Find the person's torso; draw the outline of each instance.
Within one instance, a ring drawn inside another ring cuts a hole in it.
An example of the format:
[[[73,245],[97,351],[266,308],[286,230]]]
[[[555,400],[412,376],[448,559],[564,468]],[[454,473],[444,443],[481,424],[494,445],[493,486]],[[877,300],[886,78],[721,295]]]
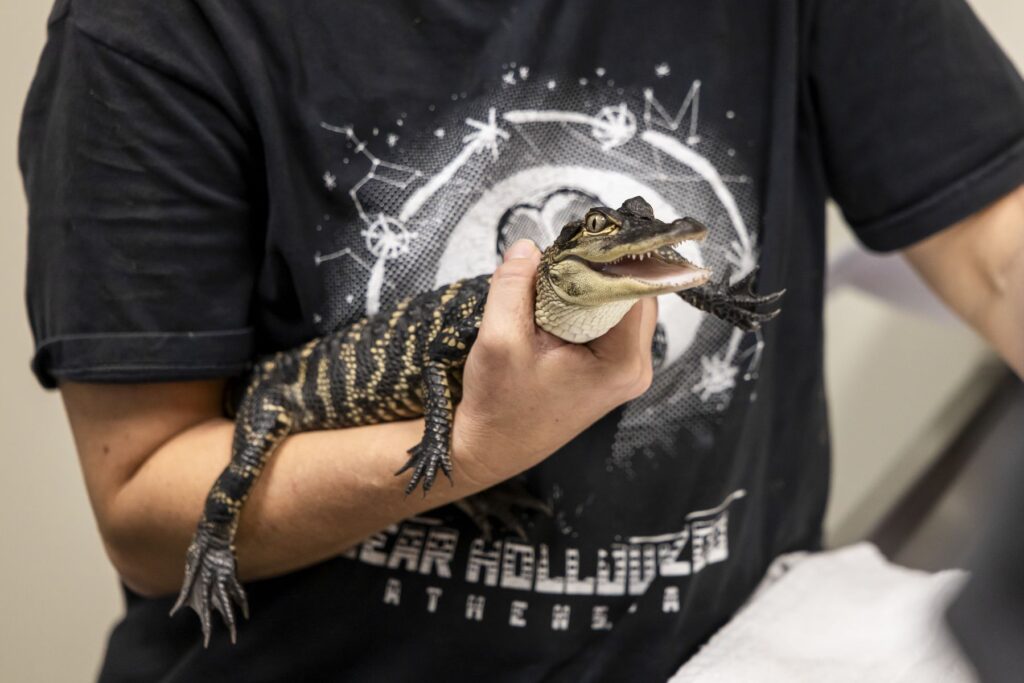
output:
[[[688,254],[721,276],[739,277],[761,264],[760,291],[788,288],[782,315],[761,333],[744,333],[669,296],[661,298],[653,385],[646,394],[613,412],[525,477],[526,487],[553,507],[554,516],[523,515],[527,540],[508,535],[487,542],[468,518],[449,506],[389,527],[336,560],[249,587],[253,619],[242,624],[237,646],[219,632],[205,652],[192,616],[166,619],[162,601],[131,601],[127,619],[113,635],[106,676],[114,681],[146,646],[167,640],[165,680],[334,678],[345,680],[656,680],[667,676],[743,603],[775,553],[816,544],[827,481],[827,442],[820,374],[821,192],[807,139],[801,139],[799,15],[787,3],[605,2],[277,2],[223,3],[195,2],[212,27],[244,91],[263,157],[264,253],[253,310],[263,351],[288,348],[435,285],[493,270],[506,246],[525,236],[546,247],[564,223],[592,205],[613,206],[641,194],[664,220],[690,215],[710,226],[710,238]]]

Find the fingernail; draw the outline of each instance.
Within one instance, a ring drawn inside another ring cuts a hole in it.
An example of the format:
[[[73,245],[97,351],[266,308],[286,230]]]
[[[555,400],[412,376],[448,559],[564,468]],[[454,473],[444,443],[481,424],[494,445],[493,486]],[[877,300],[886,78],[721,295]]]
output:
[[[533,256],[535,247],[532,241],[527,239],[519,239],[511,245],[505,253],[505,261],[517,259],[527,259]]]

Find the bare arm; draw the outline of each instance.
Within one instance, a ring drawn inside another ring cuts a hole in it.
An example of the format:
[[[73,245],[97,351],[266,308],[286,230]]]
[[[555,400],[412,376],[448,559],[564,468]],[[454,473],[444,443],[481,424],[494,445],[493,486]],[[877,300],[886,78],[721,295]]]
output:
[[[946,304],[989,341],[1018,375],[1024,378],[1024,185],[988,207],[951,227],[907,249],[904,254],[917,271]]]
[[[234,423],[219,416],[221,382],[201,382],[158,385],[100,385],[66,384],[61,388],[97,521],[110,558],[126,583],[135,590],[151,595],[172,592],[180,586],[185,551],[197,523],[209,488],[229,460]],[[274,456],[242,514],[237,549],[241,578],[252,579],[293,570],[337,554],[370,533],[404,517],[475,491],[467,476],[458,476],[456,487],[439,487],[430,498],[402,495],[403,480],[392,475],[405,459],[404,450],[418,441],[423,427],[422,419],[335,432],[313,432],[289,437]]]
[[[650,342],[656,319],[655,301],[642,302],[612,331],[589,346],[566,345],[533,326],[533,281],[538,255],[534,250],[530,258],[502,266],[496,274],[480,333],[466,366],[464,399],[456,411],[453,444],[455,486],[437,485],[428,496],[404,495],[405,478],[393,474],[408,458],[406,450],[423,436],[422,419],[341,430],[303,433],[288,438],[272,458],[243,510],[236,546],[240,576],[244,581],[288,572],[339,554],[372,533],[409,516],[480,491],[538,463],[615,406],[643,392],[651,381]],[[128,585],[145,595],[169,594],[180,588],[186,550],[211,484],[229,460],[234,423],[220,416],[222,382],[109,386],[66,383],[61,388],[97,522],[111,560]]]

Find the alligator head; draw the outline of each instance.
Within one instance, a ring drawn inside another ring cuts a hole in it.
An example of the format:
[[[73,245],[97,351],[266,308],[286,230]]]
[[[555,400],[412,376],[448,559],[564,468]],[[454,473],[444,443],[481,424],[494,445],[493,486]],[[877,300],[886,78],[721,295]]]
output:
[[[585,342],[602,335],[622,318],[639,298],[681,291],[701,286],[708,282],[711,272],[686,260],[673,248],[682,242],[704,240],[708,229],[694,218],[683,218],[670,222],[663,222],[654,216],[652,207],[640,196],[628,200],[617,210],[606,207],[593,207],[580,219],[567,224],[553,244],[544,251],[538,273],[535,318],[540,327],[568,341]]]

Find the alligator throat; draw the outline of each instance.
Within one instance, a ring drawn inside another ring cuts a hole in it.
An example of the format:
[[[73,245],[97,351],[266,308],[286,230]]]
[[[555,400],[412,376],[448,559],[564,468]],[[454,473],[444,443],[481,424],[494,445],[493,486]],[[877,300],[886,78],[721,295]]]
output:
[[[623,318],[637,300],[629,299],[593,306],[583,306],[567,303],[558,296],[547,280],[541,277],[538,282],[535,304],[535,321],[540,328],[564,340],[575,343],[586,343],[603,335]]]

